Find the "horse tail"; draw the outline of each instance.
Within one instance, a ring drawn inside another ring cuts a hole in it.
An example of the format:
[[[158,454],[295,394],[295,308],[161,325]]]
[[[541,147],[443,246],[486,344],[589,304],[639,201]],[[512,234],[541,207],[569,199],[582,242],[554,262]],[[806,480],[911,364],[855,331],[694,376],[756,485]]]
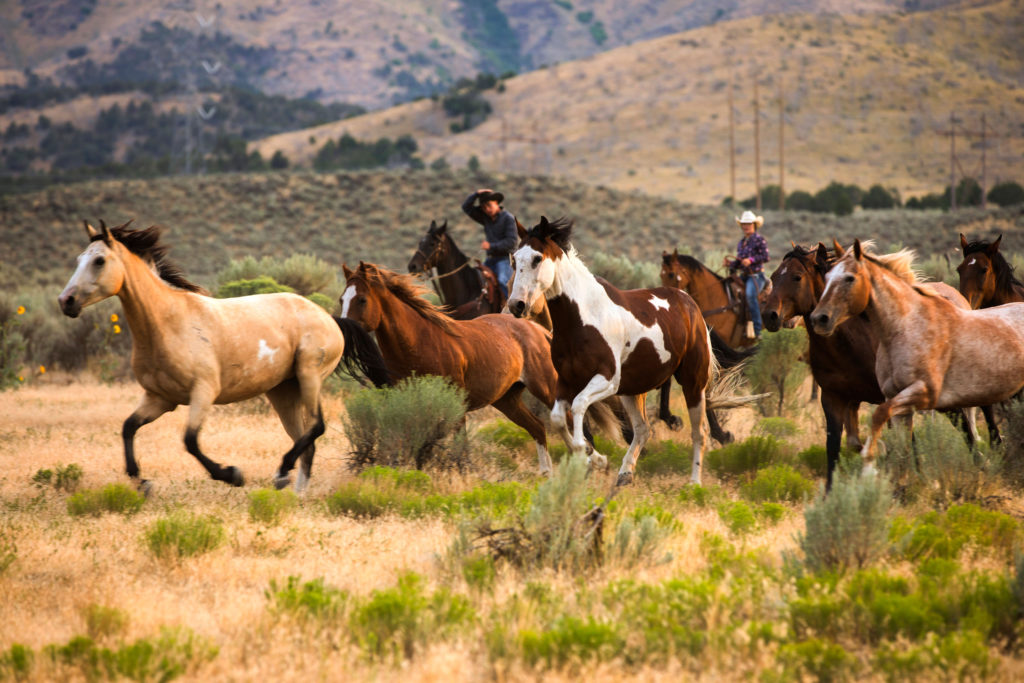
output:
[[[393,383],[391,374],[377,344],[368,332],[357,323],[349,319],[332,316],[342,332],[344,340],[344,350],[338,369],[342,369],[348,374],[360,381],[365,377],[377,387],[389,386]]]
[[[611,439],[618,439],[621,435],[622,423],[615,409],[619,404],[617,398],[612,396],[590,405],[587,410],[586,415],[601,434]]]
[[[739,352],[731,349],[714,331],[708,328],[707,339],[711,353],[710,358],[711,369],[709,382],[706,392],[706,408],[710,410],[732,409],[745,406],[756,402],[769,394],[758,394],[744,397],[739,394],[745,383],[742,373],[744,366],[743,360],[752,355],[754,351]],[[718,356],[720,352],[727,359],[725,363],[720,363]],[[739,360],[729,362],[738,355]]]
[[[712,353],[719,365],[720,369],[729,369],[741,363],[752,356],[756,353],[756,347],[740,350],[735,349],[729,346],[721,336],[714,329],[709,329],[709,335]]]

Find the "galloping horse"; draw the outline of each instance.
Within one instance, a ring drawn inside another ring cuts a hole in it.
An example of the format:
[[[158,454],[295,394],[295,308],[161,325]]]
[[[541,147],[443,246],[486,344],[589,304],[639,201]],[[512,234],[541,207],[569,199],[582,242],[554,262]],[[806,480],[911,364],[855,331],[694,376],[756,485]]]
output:
[[[562,218],[551,223],[545,217],[527,233],[525,241],[514,254],[516,278],[508,303],[512,314],[520,316],[542,297],[546,298],[553,322],[551,354],[559,375],[552,422],[561,427],[567,426],[567,411],[572,408],[574,453],[587,453],[588,462],[605,469],[608,460],[585,442],[582,419],[589,405],[617,394],[632,423],[634,436],[620,467],[617,485],[631,483],[638,455],[651,434],[644,408],[646,393],[674,376],[682,387],[688,408],[693,440],[692,481],[700,483],[704,434],[705,391],[717,371],[707,327],[694,300],[676,287],[622,291],[598,279],[587,269],[570,243],[572,223]]]
[[[663,252],[660,275],[663,286],[679,288],[687,292],[699,306],[707,324],[733,349],[754,345],[757,340],[745,337],[746,306],[745,294],[740,289],[731,299],[729,291],[732,278],[719,276],[694,257],[679,253],[677,248],[673,253]],[[761,294],[762,299],[768,295],[766,291]]]
[[[986,406],[1008,399],[1024,387],[1024,305],[1015,303],[981,310],[962,309],[918,282],[912,268],[913,252],[903,251],[887,255],[867,254],[858,239],[848,252],[835,245],[840,256],[828,273],[822,297],[809,318],[815,332],[829,337],[843,322],[864,313],[879,342],[876,354],[875,372],[886,400],[874,411],[871,432],[861,451],[869,464],[882,427],[894,415],[912,415],[914,409],[952,409]]]
[[[554,405],[557,374],[552,363],[548,332],[535,323],[500,314],[491,314],[464,321],[454,320],[421,296],[426,290],[411,278],[362,262],[355,271],[343,266],[347,286],[340,299],[343,317],[375,333],[383,356],[393,377],[399,380],[419,373],[446,376],[467,391],[469,411],[492,405],[529,433],[536,443],[541,474],[552,470],[544,424],[523,404],[522,393],[525,388],[549,408]],[[607,430],[618,430],[609,410],[599,410],[594,415]],[[563,422],[560,428],[562,438],[569,444],[570,438]]]
[[[213,404],[230,403],[266,394],[294,444],[283,457],[274,480],[279,489],[289,484],[289,473],[300,455],[302,465],[294,487],[302,492],[308,483],[317,439],[325,430],[320,401],[321,384],[343,358],[351,371],[356,368],[379,383],[387,381],[382,358],[369,335],[355,324],[332,317],[318,305],[296,294],[267,294],[225,299],[210,298],[201,287],[187,281],[166,256],[167,246],[160,243],[161,227],[130,231],[127,223],[109,230],[101,221],[101,232],[86,223],[90,244],[78,257],[78,266],[58,299],[63,314],[75,318],[83,308],[112,296],[119,297],[133,340],[132,369],[146,393],[137,408],[124,422],[122,432],[127,473],[145,493],[151,484],[139,477],[140,471],[134,455],[134,435],[139,428],[180,405],[190,405],[185,440],[186,449],[204,466],[213,479],[241,487],[244,483],[241,471],[233,466],[224,467],[203,454],[198,445],[198,433]]]
[[[1024,302],[1024,284],[1015,277],[1014,270],[999,251],[1002,235],[993,242],[980,240],[969,243],[961,232],[960,237],[963,260],[957,268],[959,275],[959,290],[968,301],[973,309],[986,308],[1014,302]]]
[[[408,271],[413,274],[421,273],[429,276],[432,269],[436,269],[438,274],[432,279],[437,285],[442,302],[450,308],[452,317],[461,320],[471,319],[489,313],[500,313],[506,303],[490,270],[483,266],[473,267],[469,258],[461,251],[447,232],[447,221],[439,226],[432,220],[430,226],[421,239],[415,252],[408,263]]]

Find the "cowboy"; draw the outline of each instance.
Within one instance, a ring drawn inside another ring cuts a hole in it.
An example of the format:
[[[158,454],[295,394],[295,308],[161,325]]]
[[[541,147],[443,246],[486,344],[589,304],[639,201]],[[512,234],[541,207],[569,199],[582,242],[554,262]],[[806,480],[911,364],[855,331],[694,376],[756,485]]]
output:
[[[470,195],[462,204],[462,209],[470,218],[484,226],[485,238],[480,245],[487,255],[484,265],[491,269],[495,275],[504,298],[508,297],[508,283],[512,273],[509,254],[515,249],[518,239],[515,216],[500,206],[504,198],[503,194],[483,187]]]
[[[736,259],[725,256],[724,263],[730,270],[739,270],[744,283],[746,299],[751,321],[748,325],[748,337],[760,338],[762,322],[757,294],[768,284],[763,271],[764,265],[769,259],[769,251],[765,238],[756,231],[764,222],[763,216],[758,216],[748,209],[736,219],[743,232],[743,236],[738,242]]]

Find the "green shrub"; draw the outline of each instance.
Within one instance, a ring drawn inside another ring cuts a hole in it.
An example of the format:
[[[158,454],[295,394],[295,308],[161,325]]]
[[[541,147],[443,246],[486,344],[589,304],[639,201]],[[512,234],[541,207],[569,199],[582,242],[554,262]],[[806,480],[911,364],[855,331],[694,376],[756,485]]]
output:
[[[480,428],[478,433],[483,439],[510,449],[517,450],[533,442],[532,437],[522,428],[507,420],[497,420]]]
[[[796,392],[808,374],[808,367],[799,359],[805,354],[807,347],[807,335],[805,330],[796,328],[792,329],[783,328],[776,332],[763,332],[758,347],[757,354],[749,360],[744,370],[753,391],[760,393],[768,392],[772,395],[761,400],[758,405],[763,414],[782,415],[787,406],[792,407],[795,402]]]
[[[669,529],[679,525],[669,513],[661,511],[662,514],[636,514],[622,519],[617,527],[616,532],[605,553],[605,561],[616,563],[629,567],[644,563],[649,563],[666,558],[657,557],[664,540],[669,535]]]
[[[81,516],[86,515],[99,516],[104,512],[109,512],[123,514],[134,514],[140,510],[145,501],[145,496],[126,484],[117,483],[107,485],[99,489],[85,490],[74,494],[67,499],[67,511],[74,516]]]
[[[753,510],[748,504],[742,501],[727,501],[720,504],[717,510],[719,517],[731,532],[738,535],[743,535],[752,531],[756,528],[757,524],[756,518]]]
[[[81,467],[74,463],[66,465],[58,464],[52,469],[39,469],[33,476],[32,481],[38,487],[53,486],[54,489],[59,491],[74,492],[79,486],[84,473]]]
[[[400,489],[422,493],[426,493],[432,490],[433,483],[429,474],[416,470],[405,470],[382,466],[373,466],[365,469],[358,475],[359,479],[375,483],[376,485],[385,487],[389,486]]]
[[[805,554],[807,566],[813,571],[834,570],[842,571],[850,567],[862,568],[887,551],[888,515],[892,502],[891,486],[883,475],[862,477],[837,474],[830,494],[816,500],[805,508],[806,533],[800,536],[800,545]]]
[[[542,663],[550,668],[561,667],[570,663],[586,663],[594,661],[608,661],[618,656],[625,644],[625,637],[613,623],[601,623],[591,617],[585,620],[567,616],[560,619],[550,627],[541,632],[530,630],[524,630],[519,633],[520,646],[524,660],[533,666]]]
[[[285,259],[278,259],[268,256],[258,260],[250,256],[233,261],[218,274],[217,278],[219,285],[218,296],[222,297],[281,291],[294,291],[306,296],[322,291],[333,285],[337,277],[334,267],[314,255],[308,254],[294,254]],[[249,291],[242,293],[227,293],[225,288],[235,282],[260,282],[265,289],[260,291]]]
[[[273,578],[265,594],[273,610],[280,613],[287,613],[297,617],[312,618],[319,620],[334,619],[341,615],[349,598],[348,592],[326,585],[322,578],[302,582],[300,576],[289,576],[284,584],[279,586]]]
[[[824,445],[816,444],[809,447],[799,452],[796,457],[796,461],[816,476],[823,477],[827,476],[827,450]]]
[[[13,298],[5,294],[0,299],[0,391],[19,386],[23,380],[20,369],[25,360],[26,341],[22,329],[24,325],[23,317],[27,308],[23,305],[16,304]]]
[[[14,563],[17,558],[17,546],[15,542],[13,530],[6,526],[0,526],[0,576]]]
[[[900,517],[894,518],[890,533],[890,538],[899,554],[905,558],[914,561],[931,558],[958,559],[964,546],[970,546],[989,555],[993,553],[1007,561],[1011,560],[1015,549],[1024,539],[1024,529],[1019,521],[1003,513],[985,510],[973,504],[952,506],[944,512],[931,511],[913,521]]]
[[[21,681],[29,676],[35,657],[33,649],[20,643],[13,643],[8,650],[0,652],[0,678],[10,678]]]
[[[346,515],[356,517],[375,518],[383,515],[387,512],[396,510],[399,506],[400,494],[393,489],[385,490],[359,482],[350,482],[341,485],[336,491],[328,496],[326,503],[329,512],[336,515]]]
[[[1024,203],[1024,188],[1019,183],[1012,181],[1008,181],[994,185],[989,192],[987,196],[988,201],[1003,207]]]
[[[788,463],[792,461],[792,449],[785,443],[771,436],[753,436],[741,442],[734,442],[707,453],[704,464],[709,470],[718,475],[741,475],[771,465]]]
[[[469,587],[479,592],[490,590],[494,585],[496,577],[496,567],[492,557],[482,554],[474,554],[464,557],[462,564],[462,575]]]
[[[779,656],[788,677],[799,680],[808,675],[819,681],[842,681],[856,678],[859,668],[859,659],[847,652],[840,644],[817,638],[811,638],[801,642],[784,644],[779,651]]]
[[[796,503],[802,501],[813,493],[816,485],[806,478],[788,464],[770,466],[764,469],[759,470],[753,480],[742,486],[743,495],[752,501],[767,501]]]
[[[792,419],[781,417],[764,417],[759,420],[752,431],[756,434],[774,437],[778,439],[788,439],[798,434],[801,430]]]
[[[214,517],[193,514],[181,511],[177,511],[156,521],[150,525],[144,535],[144,539],[151,552],[158,557],[167,558],[180,558],[193,556],[214,550],[224,542],[226,535],[222,522]]]
[[[64,645],[49,645],[45,650],[53,662],[77,669],[90,681],[104,676],[110,679],[122,677],[136,681],[169,681],[189,673],[194,673],[200,665],[214,659],[218,653],[218,648],[186,628],[167,629],[163,628],[159,637],[148,639],[140,639],[115,649],[99,648],[89,637],[77,636]]]
[[[314,292],[305,297],[322,308],[329,313],[333,312],[335,308],[335,301],[330,297],[319,292]]]
[[[687,483],[683,486],[678,495],[678,500],[685,504],[691,504],[703,508],[707,507],[724,498],[726,494],[721,487],[713,485],[709,486],[705,486],[698,484]]]
[[[269,489],[265,488],[249,492],[248,497],[249,501],[248,510],[249,516],[252,521],[274,526],[279,523],[283,517],[297,506],[298,500],[294,491]]]
[[[351,638],[372,658],[407,659],[413,657],[418,647],[427,642],[435,643],[461,631],[475,620],[475,614],[468,600],[461,596],[453,595],[443,588],[429,595],[424,591],[421,578],[412,572],[399,577],[397,588],[376,590],[367,599],[356,604],[350,613],[349,624]]]
[[[83,614],[86,624],[86,631],[90,638],[98,640],[108,637],[122,634],[127,629],[129,618],[126,612],[117,608],[92,604],[83,609]]]
[[[422,468],[434,458],[441,449],[442,442],[454,432],[464,418],[466,406],[465,392],[441,376],[411,377],[392,388],[362,390],[346,400],[346,414],[343,419],[344,428],[353,450],[354,464],[360,467],[373,464]],[[447,463],[438,458],[436,464],[453,464],[461,466],[461,461],[451,461],[457,457],[456,449],[449,449],[446,455],[450,459]]]
[[[651,288],[660,286],[660,266],[656,263],[635,260],[625,256],[612,255],[601,252],[595,252],[592,257],[588,267],[593,274],[606,280],[619,289],[632,289]]]
[[[279,283],[270,276],[263,275],[252,279],[231,280],[220,285],[217,292],[218,298],[228,298],[281,292],[290,293],[296,291],[290,287]]]
[[[655,442],[649,442],[637,462],[636,471],[637,475],[660,475],[679,474],[690,475],[693,460],[692,445],[671,440],[662,440]]]

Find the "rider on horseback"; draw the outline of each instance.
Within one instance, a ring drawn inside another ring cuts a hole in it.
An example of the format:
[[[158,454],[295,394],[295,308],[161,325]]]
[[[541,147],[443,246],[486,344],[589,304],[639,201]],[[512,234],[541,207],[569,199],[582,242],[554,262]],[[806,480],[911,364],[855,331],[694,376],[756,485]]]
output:
[[[763,216],[756,216],[752,211],[746,210],[736,220],[743,230],[744,236],[738,242],[736,259],[725,257],[724,264],[732,270],[739,270],[744,283],[747,304],[753,329],[748,326],[748,337],[759,338],[762,328],[762,321],[758,299],[758,295],[767,283],[763,270],[764,265],[769,259],[769,252],[765,238],[756,231],[763,225],[764,220]]]
[[[487,257],[483,264],[494,272],[502,292],[503,298],[508,298],[508,284],[511,274],[510,254],[515,248],[518,242],[518,235],[515,216],[500,206],[504,198],[502,193],[483,188],[470,195],[462,204],[462,210],[472,219],[484,226],[485,238],[481,243],[481,248],[486,251]],[[473,202],[479,202],[476,207]]]

